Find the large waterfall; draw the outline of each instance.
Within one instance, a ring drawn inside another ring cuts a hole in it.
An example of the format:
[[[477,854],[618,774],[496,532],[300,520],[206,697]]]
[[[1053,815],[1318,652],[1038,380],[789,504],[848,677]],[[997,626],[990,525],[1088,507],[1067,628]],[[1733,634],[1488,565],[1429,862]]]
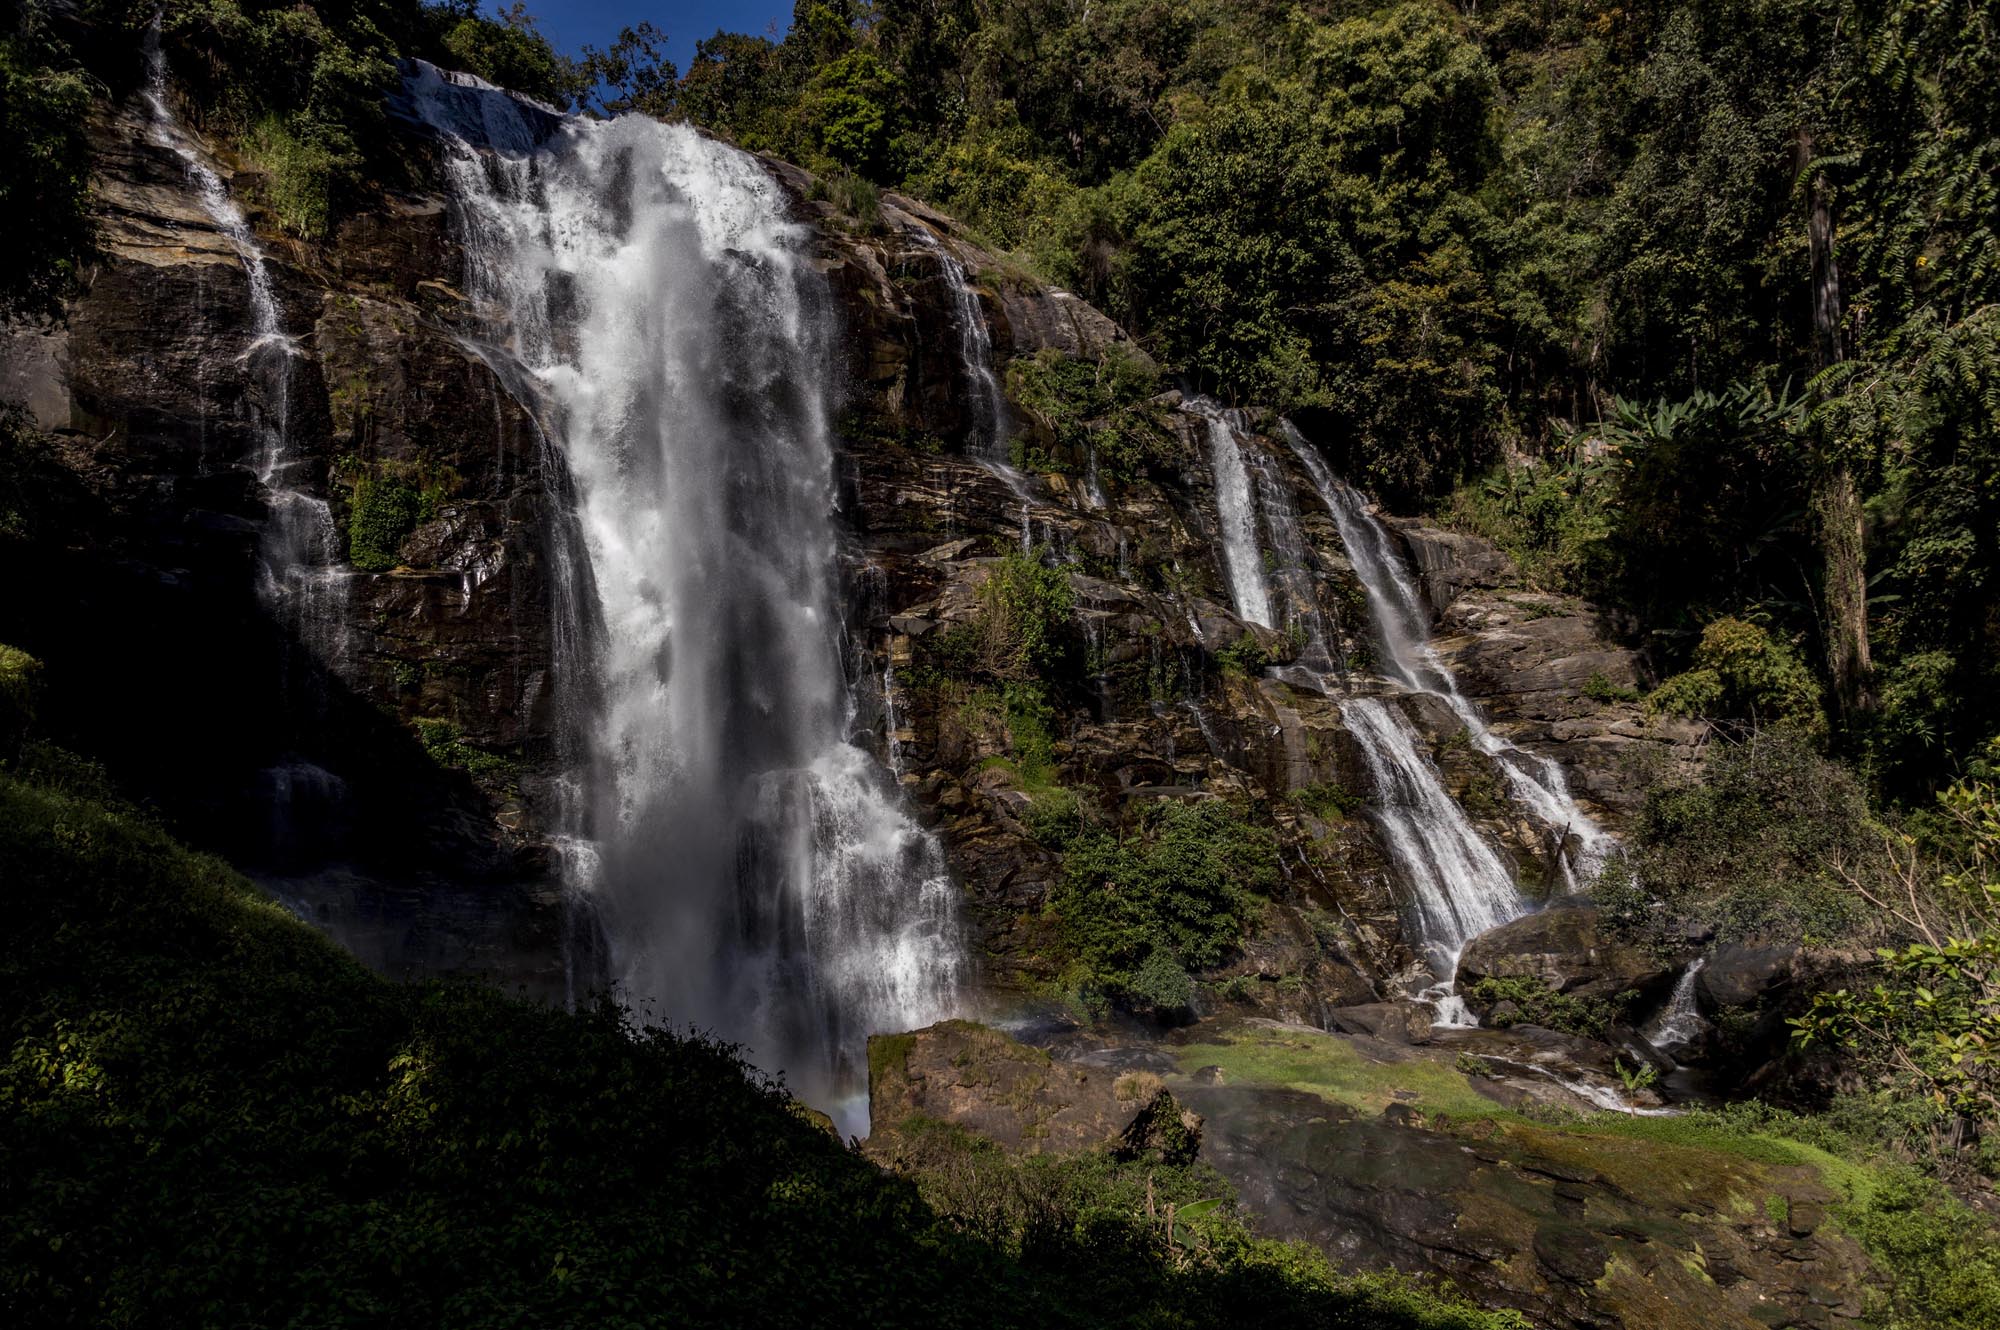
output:
[[[779,187],[754,158],[680,127],[633,115],[606,123],[561,117],[474,80],[421,66],[410,82],[410,107],[443,138],[472,299],[521,374],[572,475],[586,566],[564,588],[590,627],[570,647],[568,703],[586,764],[575,818],[575,876],[598,910],[622,994],[664,1018],[695,1021],[745,1042],[762,1066],[785,1069],[797,1090],[830,1106],[863,1087],[862,1043],[870,1032],[913,1028],[950,1012],[962,964],[955,897],[938,844],[904,813],[889,777],[851,740],[855,707],[843,666],[828,392],[830,299]]]

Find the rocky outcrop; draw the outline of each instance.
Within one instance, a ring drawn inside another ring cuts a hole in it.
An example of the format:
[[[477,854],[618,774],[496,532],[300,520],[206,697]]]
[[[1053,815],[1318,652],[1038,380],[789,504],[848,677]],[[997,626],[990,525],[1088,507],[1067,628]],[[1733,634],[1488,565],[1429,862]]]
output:
[[[1674,970],[1644,950],[1613,938],[1602,926],[1598,911],[1589,905],[1564,905],[1529,914],[1472,939],[1460,955],[1457,974],[1461,986],[1468,988],[1484,979],[1533,979],[1556,992],[1582,998],[1610,999],[1628,993],[1654,994],[1671,984]]]
[[[1462,692],[1476,701],[1505,738],[1564,765],[1574,791],[1614,823],[1636,808],[1652,770],[1694,760],[1707,733],[1698,723],[1648,715],[1638,700],[1648,680],[1640,654],[1624,643],[1631,630],[1575,598],[1530,589],[1511,560],[1480,538],[1408,518],[1393,523],[1421,578],[1423,592],[1437,619],[1436,649],[1454,673]]]
[[[1188,1148],[1228,1179],[1258,1233],[1313,1243],[1341,1268],[1443,1277],[1482,1305],[1518,1309],[1533,1325],[1691,1330],[1840,1325],[1869,1309],[1880,1281],[1856,1242],[1822,1221],[1840,1194],[1811,1166],[1695,1132],[1610,1129],[1548,1110],[1564,1101],[1530,1093],[1536,1084],[1563,1093],[1550,1077],[1529,1072],[1530,1058],[1549,1058],[1561,1037],[1450,1030],[1429,1049],[1259,1020],[1221,1020],[1177,1031],[1165,1045],[1122,1046],[1116,1038],[1056,1039],[1042,1050],[960,1021],[873,1044],[878,1105],[869,1152],[893,1167],[924,1169],[942,1158],[913,1136],[943,1124],[995,1142],[1013,1154],[1106,1150],[1154,1160]],[[1508,1080],[1468,1069],[1480,1060],[1515,1062]],[[1571,1079],[1590,1074],[1569,1063],[1547,1061]]]
[[[203,212],[183,165],[127,107],[98,126],[105,251],[60,330],[10,336],[0,369],[52,436],[43,458],[51,538],[0,552],[29,590],[0,615],[0,633],[49,659],[62,713],[84,718],[77,745],[110,757],[118,776],[390,970],[493,969],[547,991],[595,978],[560,903],[551,833],[566,769],[551,643],[569,479],[534,415],[535,394],[482,354],[447,207],[434,195],[384,196],[348,218],[327,242],[305,246],[260,229],[291,355],[284,402],[252,371],[247,282],[234,248]],[[874,743],[945,846],[968,907],[986,1000],[1018,1005],[1051,988],[1061,966],[1046,907],[1061,861],[1041,843],[1012,725],[995,690],[964,687],[940,664],[979,622],[982,588],[1002,554],[1025,543],[1064,568],[1077,604],[1068,664],[1047,690],[1048,779],[1128,826],[1158,801],[1231,798],[1273,828],[1287,876],[1230,958],[1201,979],[1195,1006],[1318,1023],[1342,1007],[1390,1000],[1419,962],[1404,936],[1399,888],[1366,813],[1370,776],[1339,712],[1345,690],[1370,690],[1367,612],[1337,532],[1269,417],[1246,417],[1245,455],[1298,526],[1272,594],[1316,623],[1315,669],[1300,666],[1301,641],[1232,614],[1201,424],[1170,391],[1147,407],[1152,451],[1131,473],[1099,477],[1091,456],[1035,435],[1046,465],[1023,483],[966,446],[976,431],[947,254],[968,274],[1004,379],[1008,356],[1139,354],[1112,320],[981,250],[944,214],[891,194],[869,220],[842,215],[805,172],[770,162],[812,234],[840,327],[839,496],[859,738]],[[1584,607],[1519,592],[1506,559],[1471,537],[1402,525],[1468,687],[1519,741],[1569,762],[1587,793],[1615,808],[1628,794],[1624,752],[1674,744],[1630,705],[1584,695],[1598,673],[1620,687],[1638,675]],[[308,622],[274,616],[257,583],[272,494],[259,477],[257,423],[282,406],[290,441],[280,487],[326,508],[340,543]],[[1526,881],[1554,880],[1552,837],[1512,806],[1493,760],[1462,743],[1462,724],[1433,698],[1400,697],[1447,779]],[[365,487],[403,487],[416,514],[359,568],[346,541]],[[201,653],[146,651],[166,641],[200,641]]]
[[[1047,1052],[1021,1043],[996,1030],[957,1019],[905,1034],[873,1036],[869,1042],[870,1137],[877,1149],[891,1148],[894,1135],[912,1120],[946,1123],[970,1131],[1016,1154],[1067,1153],[1096,1149],[1185,1154],[1190,1136],[1198,1141],[1200,1121],[1183,1122],[1172,1102],[1158,1103],[1163,1087],[1159,1075],[1143,1071],[1125,1072],[1053,1059]]]

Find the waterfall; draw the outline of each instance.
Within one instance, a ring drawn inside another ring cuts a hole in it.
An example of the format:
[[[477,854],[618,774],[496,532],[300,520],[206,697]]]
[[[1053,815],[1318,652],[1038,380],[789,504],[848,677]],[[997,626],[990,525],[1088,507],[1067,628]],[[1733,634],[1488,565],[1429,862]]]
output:
[[[1593,879],[1616,843],[1574,800],[1558,764],[1521,749],[1492,732],[1471,701],[1465,697],[1429,642],[1428,624],[1415,577],[1360,494],[1334,476],[1322,458],[1287,421],[1281,428],[1338,528],[1353,567],[1364,588],[1373,626],[1384,653],[1380,672],[1403,688],[1440,697],[1463,723],[1473,746],[1499,764],[1514,799],[1559,838],[1556,860],[1567,889],[1574,891]],[[1571,836],[1578,842],[1574,855],[1566,846]]]
[[[1415,929],[1440,980],[1450,980],[1460,951],[1467,941],[1518,916],[1525,909],[1508,869],[1445,790],[1412,725],[1400,712],[1378,697],[1351,698],[1342,705],[1343,720],[1361,748],[1375,790],[1374,813],[1392,860],[1404,878]]]
[[[1236,420],[1216,403],[1204,398],[1193,398],[1182,408],[1204,420],[1215,490],[1224,564],[1235,610],[1243,620],[1268,628],[1274,626],[1258,538],[1255,501],[1241,448]]]
[[[968,454],[1003,480],[1024,501],[1032,488],[1027,476],[1012,464],[1008,454],[1009,424],[1006,401],[995,369],[991,335],[980,299],[966,268],[946,244],[920,223],[908,227],[908,234],[936,259],[953,303],[953,320],[957,333],[961,378],[976,412],[967,438]]]
[[[1326,627],[1289,479],[1278,461],[1261,450],[1252,450],[1248,456],[1255,473],[1256,491],[1275,565],[1268,576],[1275,589],[1281,592],[1278,617],[1296,640],[1297,656],[1295,663],[1278,668],[1279,677],[1321,688],[1335,671]]]
[[[292,364],[297,352],[288,334],[262,249],[223,181],[179,124],[170,106],[158,11],[145,33],[143,49],[147,79],[140,93],[148,111],[150,138],[182,161],[204,212],[234,250],[247,281],[251,329],[240,360],[250,371],[255,391],[250,404],[257,452],[253,465],[270,513],[260,542],[259,593],[277,617],[327,663],[338,663],[347,579],[339,569],[340,541],[327,501],[294,489],[291,483],[301,461],[293,453],[290,425]],[[282,799],[287,788],[281,780],[276,787]]]
[[[1643,1037],[1656,1049],[1671,1056],[1674,1049],[1684,1048],[1702,1030],[1703,1022],[1696,1005],[1695,988],[1698,977],[1705,964],[1706,957],[1697,957],[1683,972],[1677,981],[1666,1004],[1642,1030]]]
[[[906,814],[890,777],[852,742],[857,702],[841,658],[832,437],[828,422],[830,296],[778,185],[753,157],[682,127],[631,115],[607,123],[563,117],[471,78],[420,65],[407,82],[408,110],[442,139],[471,298],[510,357],[572,476],[584,566],[558,588],[592,630],[557,642],[578,752],[586,759],[569,835],[590,848],[566,861],[597,910],[622,996],[658,1017],[716,1027],[808,1097],[849,1113],[865,1078],[865,1036],[929,1023],[954,1009],[962,960],[955,892],[939,845]]]

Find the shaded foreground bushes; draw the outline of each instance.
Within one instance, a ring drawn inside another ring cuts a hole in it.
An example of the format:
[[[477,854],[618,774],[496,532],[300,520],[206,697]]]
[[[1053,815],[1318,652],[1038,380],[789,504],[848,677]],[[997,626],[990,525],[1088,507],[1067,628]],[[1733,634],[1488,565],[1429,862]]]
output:
[[[911,1184],[878,1170],[805,1120],[781,1089],[745,1069],[734,1050],[701,1037],[634,1028],[608,1004],[565,1014],[470,985],[399,986],[376,978],[215,860],[180,848],[136,810],[107,802],[83,763],[68,761],[48,784],[0,774],[0,906],[8,918],[0,980],[9,1047],[0,1082],[0,1315],[13,1325],[649,1325],[653,1324],[1084,1325],[1232,1324],[1474,1327],[1495,1322],[1409,1290],[1340,1280],[1308,1249],[1244,1241],[1194,1254],[1169,1244],[1162,1225],[1118,1190],[1073,1202],[1027,1244],[998,1242],[985,1225],[939,1214]]]

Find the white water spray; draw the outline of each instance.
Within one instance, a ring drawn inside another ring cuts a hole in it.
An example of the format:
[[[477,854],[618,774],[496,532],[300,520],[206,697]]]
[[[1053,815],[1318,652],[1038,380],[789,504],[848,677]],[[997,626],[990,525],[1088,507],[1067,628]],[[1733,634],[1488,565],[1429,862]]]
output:
[[[1384,651],[1380,672],[1410,691],[1428,693],[1444,701],[1463,724],[1474,747],[1498,763],[1514,799],[1558,838],[1557,865],[1566,886],[1573,891],[1591,881],[1617,844],[1574,800],[1559,764],[1522,749],[1493,733],[1474,705],[1461,692],[1429,641],[1428,624],[1413,572],[1392,547],[1388,535],[1359,493],[1336,477],[1318,454],[1287,421],[1281,428],[1338,527],[1350,560],[1364,587],[1372,623]],[[1573,853],[1566,844],[1571,836],[1578,842]]]
[[[444,139],[471,295],[516,363],[573,476],[585,560],[561,588],[595,629],[567,646],[578,747],[589,758],[574,831],[594,852],[572,858],[600,913],[622,992],[664,1017],[714,1026],[825,1106],[846,1104],[865,1079],[865,1036],[928,1024],[954,1009],[962,960],[955,893],[938,844],[905,814],[888,775],[850,741],[855,701],[842,669],[835,578],[833,449],[827,416],[830,298],[777,184],[750,155],[639,115],[604,123],[562,117],[466,77],[421,66],[409,82],[410,110]]]
[[[1257,532],[1257,515],[1249,471],[1244,461],[1239,436],[1240,420],[1208,398],[1191,398],[1182,408],[1203,420],[1215,490],[1224,565],[1236,613],[1246,621],[1268,628],[1274,626],[1269,590],[1266,584]]]

